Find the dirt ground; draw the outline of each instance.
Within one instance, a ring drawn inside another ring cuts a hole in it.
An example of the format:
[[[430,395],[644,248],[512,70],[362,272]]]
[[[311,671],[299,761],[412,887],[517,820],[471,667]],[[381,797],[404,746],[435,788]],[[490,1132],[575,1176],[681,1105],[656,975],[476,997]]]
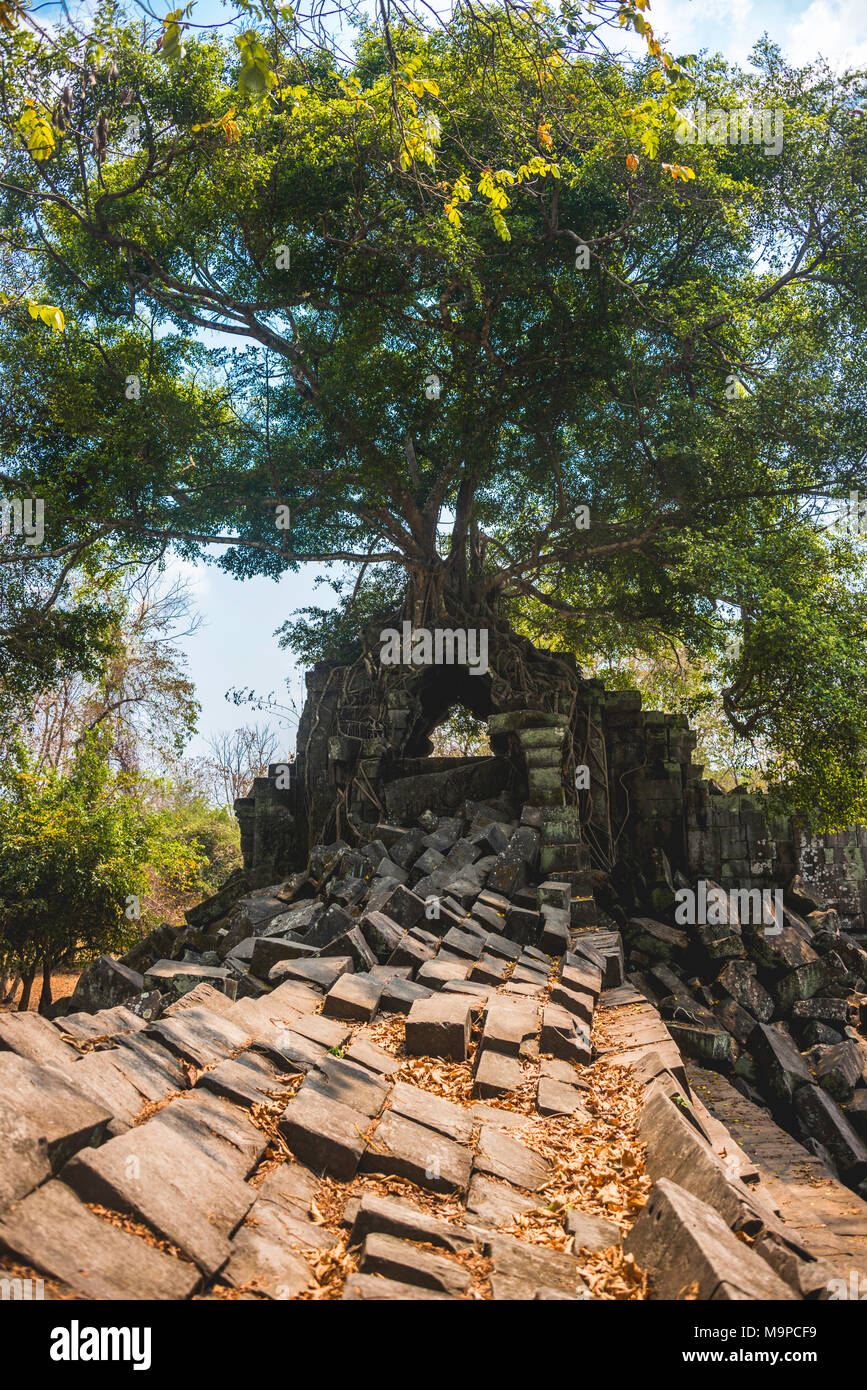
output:
[[[80,974],[80,970],[63,968],[52,973],[52,1000],[67,997],[72,994]],[[34,981],[30,999],[30,1007],[35,1010],[37,1008],[42,986],[41,973]],[[20,985],[12,1000],[4,1003],[0,1001],[0,1011],[8,1011],[17,1009],[21,993]]]

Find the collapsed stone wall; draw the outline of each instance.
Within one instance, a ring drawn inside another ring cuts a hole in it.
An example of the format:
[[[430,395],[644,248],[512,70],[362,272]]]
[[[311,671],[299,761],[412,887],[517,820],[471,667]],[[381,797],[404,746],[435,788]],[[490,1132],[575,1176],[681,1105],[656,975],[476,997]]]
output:
[[[659,851],[690,884],[706,878],[728,888],[787,886],[795,875],[837,911],[846,930],[867,934],[867,828],[822,834],[777,813],[763,794],[721,793],[692,759],[697,739],[684,716],[643,709],[639,691],[607,691],[601,681],[581,679],[573,658],[537,653],[545,667],[543,689],[518,693],[494,668],[491,676],[473,677],[457,668],[408,672],[405,681],[383,680],[382,670],[368,658],[354,664],[319,663],[307,676],[308,697],[299,727],[298,753],[292,765],[274,765],[234,807],[240,823],[244,868],[283,875],[303,867],[314,843],[342,836],[360,843],[382,818],[410,824],[425,808],[449,815],[464,801],[499,801],[510,814],[526,800],[543,808],[549,826],[547,872],[578,868],[586,851],[600,870],[621,869],[618,887],[637,907],[654,905],[654,892],[665,889]],[[429,735],[456,702],[487,722],[494,756],[486,758],[431,758]],[[576,790],[575,770],[587,767],[588,787]]]

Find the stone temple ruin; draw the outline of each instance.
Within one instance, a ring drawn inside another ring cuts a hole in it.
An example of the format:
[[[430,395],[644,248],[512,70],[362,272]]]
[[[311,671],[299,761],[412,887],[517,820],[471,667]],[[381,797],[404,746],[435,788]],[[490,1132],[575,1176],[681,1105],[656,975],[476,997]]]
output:
[[[411,668],[387,679],[371,656],[313,669],[292,768],[274,766],[237,805],[245,861],[214,897],[187,912],[187,927],[159,926],[118,961],[101,956],[51,1016],[0,1013],[0,1272],[43,1279],[55,1298],[166,1298],[819,1300],[861,1297],[867,1286],[867,972],[862,831],[820,837],[770,813],[761,797],[719,794],[692,762],[695,739],[682,718],[642,710],[637,693],[608,692],[560,654],[534,652],[515,675],[515,636],[493,644],[489,672]],[[430,758],[430,735],[457,702],[488,723],[492,757]],[[676,896],[701,884],[701,901],[723,888],[781,890],[783,907],[771,927],[727,897],[721,909],[678,920]],[[610,1165],[590,1184],[581,1155]]]
[[[321,662],[307,675],[308,696],[298,733],[298,752],[293,764],[273,766],[236,805],[245,869],[279,877],[303,867],[314,844],[346,834],[349,839],[369,837],[378,820],[411,825],[425,809],[449,816],[466,800],[496,800],[514,812],[528,801],[541,809],[542,871],[567,872],[591,865],[615,876],[625,907],[660,904],[670,887],[661,856],[686,885],[705,878],[727,888],[786,888],[796,875],[836,910],[848,931],[867,934],[867,828],[822,834],[772,811],[762,794],[721,793],[692,760],[696,740],[685,717],[644,710],[638,691],[607,691],[599,680],[581,680],[574,659],[567,654],[537,653],[546,678],[534,703],[496,672],[476,677],[457,667],[422,668],[397,688],[370,659],[350,666]],[[431,758],[430,735],[457,703],[487,723],[493,757]],[[575,769],[585,766],[587,787],[576,791]]]

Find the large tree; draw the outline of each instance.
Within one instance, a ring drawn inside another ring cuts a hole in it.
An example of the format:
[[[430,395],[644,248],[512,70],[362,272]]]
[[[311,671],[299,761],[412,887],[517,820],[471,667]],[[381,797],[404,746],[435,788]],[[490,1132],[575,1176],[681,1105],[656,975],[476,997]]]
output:
[[[342,640],[367,614],[401,609],[413,622],[486,623],[504,615],[556,645],[685,643],[698,656],[720,650],[735,626],[744,640],[727,668],[726,711],[741,733],[771,740],[783,770],[837,818],[863,813],[867,729],[861,539],[824,529],[828,498],[864,487],[865,320],[863,76],[789,67],[767,42],[744,73],[716,59],[675,61],[660,50],[643,1],[632,6],[458,7],[448,24],[424,26],[385,8],[344,59],[290,11],[245,5],[260,31],[183,30],[190,13],[176,11],[155,28],[103,7],[89,36],[70,26],[48,36],[23,23],[3,37],[1,107],[7,140],[1,192],[10,254],[26,286],[11,297],[0,348],[14,365],[27,408],[4,424],[9,473],[45,497],[54,549],[112,536],[123,547],[232,545],[220,562],[239,577],[320,562],[360,565],[362,574],[327,633]],[[701,100],[724,111],[781,113],[783,145],[684,142],[687,109]],[[611,56],[604,21],[619,19],[649,39],[646,59]],[[310,652],[309,625],[288,632]]]

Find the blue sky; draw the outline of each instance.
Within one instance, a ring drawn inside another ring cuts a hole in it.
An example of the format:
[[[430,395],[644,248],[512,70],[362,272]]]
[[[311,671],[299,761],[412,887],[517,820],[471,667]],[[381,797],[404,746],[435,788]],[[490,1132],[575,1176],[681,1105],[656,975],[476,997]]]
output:
[[[259,713],[242,713],[224,699],[229,687],[252,687],[264,696],[273,690],[282,698],[288,678],[297,692],[303,692],[303,677],[287,652],[280,652],[274,633],[294,609],[312,602],[325,606],[331,591],[313,588],[320,567],[310,567],[301,574],[284,576],[279,582],[262,578],[236,582],[208,563],[172,566],[190,580],[204,622],[197,633],[181,642],[202,708],[199,732],[188,750],[194,754],[203,752],[207,736],[265,716]],[[864,0],[727,0],[652,0],[650,18],[658,33],[667,37],[672,52],[720,51],[729,59],[745,63],[754,44],[766,31],[793,61],[805,62],[821,54],[836,65],[867,66],[867,7]],[[193,18],[217,17],[218,7],[213,0],[206,0]]]

